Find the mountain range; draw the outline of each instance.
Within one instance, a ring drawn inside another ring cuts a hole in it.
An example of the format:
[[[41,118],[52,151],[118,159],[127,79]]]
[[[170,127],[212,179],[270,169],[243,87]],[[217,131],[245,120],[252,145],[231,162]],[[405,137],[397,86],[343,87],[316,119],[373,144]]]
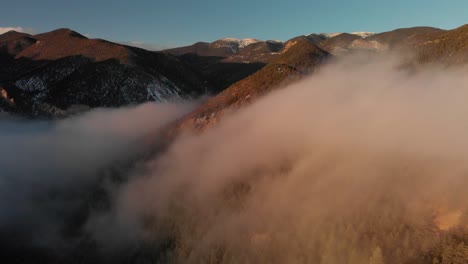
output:
[[[0,86],[2,90],[10,111],[32,116],[58,116],[65,115],[65,110],[75,106],[92,107],[115,107],[132,104],[136,104],[152,100],[157,101],[174,100],[178,98],[191,98],[206,93],[207,86],[199,75],[186,63],[175,56],[162,52],[153,52],[114,43],[98,39],[89,39],[69,29],[60,29],[50,32],[32,36],[27,34],[15,32],[8,32],[0,36],[0,56],[2,63],[0,67]]]
[[[90,39],[70,29],[59,29],[46,33],[34,35],[12,31],[0,35],[0,110],[32,117],[47,118],[62,117],[85,109],[97,107],[116,107],[142,103],[148,101],[179,101],[198,97],[205,94],[214,95],[206,104],[183,119],[200,127],[201,118],[208,124],[225,108],[237,107],[267,92],[285,81],[291,81],[312,72],[325,61],[357,51],[364,52],[411,51],[410,64],[440,63],[448,66],[466,63],[468,59],[468,24],[452,30],[445,30],[429,27],[403,28],[381,33],[359,32],[352,33],[310,34],[296,37],[287,41],[225,38],[210,43],[198,42],[192,45],[160,51],[151,51],[98,39]]]
[[[405,82],[403,96],[395,96],[392,91],[401,88],[387,85],[384,93],[363,89],[365,95],[354,103],[354,93],[337,93],[333,86],[356,89],[385,85],[388,68],[376,75],[372,65],[353,78],[340,78],[349,71],[326,73],[329,81],[340,80],[335,84],[316,85],[333,95],[320,97],[321,93],[297,93],[292,86],[290,97],[280,94],[259,111],[242,111],[256,125],[219,126],[215,132],[194,136],[217,124],[229,113],[247,106],[270,92],[314,74],[327,64],[354,54],[373,55],[396,53],[404,57],[400,65],[409,72],[396,69],[398,82],[423,66],[457,67],[468,63],[468,24],[452,30],[424,27],[402,28],[387,32],[315,33],[295,37],[286,41],[227,38],[159,51],[152,51],[99,39],[91,39],[70,29],[60,29],[35,35],[12,31],[0,35],[0,116],[22,116],[21,120],[5,118],[3,167],[0,188],[4,203],[0,244],[0,258],[9,263],[136,263],[173,263],[180,263],[236,263],[238,253],[260,252],[269,256],[255,263],[288,262],[274,259],[277,251],[309,263],[347,263],[337,258],[349,250],[350,263],[468,263],[467,228],[455,223],[468,220],[458,209],[465,205],[466,169],[463,164],[464,114],[464,93],[445,93],[445,87],[460,86],[458,82],[446,82],[452,75],[444,71],[442,85],[430,86],[433,79],[419,75],[417,88],[444,87],[443,92],[434,95],[451,94],[442,103],[423,93],[407,93]],[[175,102],[188,101],[204,97],[195,108],[172,109],[165,104],[146,104],[136,108],[110,111],[95,110],[71,120],[66,118],[94,108],[114,108],[151,102]],[[62,119],[57,122],[24,122],[24,119]],[[173,140],[183,132],[193,132],[191,136]],[[313,92],[314,84],[302,87]],[[239,235],[243,239],[224,242]],[[296,105],[316,106],[294,109]]]

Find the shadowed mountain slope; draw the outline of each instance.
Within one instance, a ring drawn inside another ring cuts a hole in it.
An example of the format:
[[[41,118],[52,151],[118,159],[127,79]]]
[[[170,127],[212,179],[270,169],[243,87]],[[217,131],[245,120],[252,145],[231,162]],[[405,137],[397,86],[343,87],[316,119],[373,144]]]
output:
[[[208,88],[198,72],[185,62],[170,54],[163,52],[154,52],[96,39],[89,39],[69,29],[60,29],[46,33],[32,36],[23,33],[11,32],[0,35],[0,58],[3,62],[0,66],[0,86],[15,103],[7,110],[31,116],[60,116],[66,114],[65,110],[76,105],[83,105],[87,107],[112,107],[142,103],[148,101],[161,101],[186,99],[196,97],[205,93]]]

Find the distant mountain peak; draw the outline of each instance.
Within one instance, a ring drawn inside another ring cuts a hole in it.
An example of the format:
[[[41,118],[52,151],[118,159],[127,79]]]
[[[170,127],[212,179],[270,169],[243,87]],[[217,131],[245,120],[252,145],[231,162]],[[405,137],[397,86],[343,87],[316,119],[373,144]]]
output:
[[[220,42],[237,43],[239,47],[239,48],[243,48],[251,44],[261,42],[260,40],[253,38],[245,38],[243,39],[233,38],[227,37],[229,38],[223,38],[216,41],[214,42]]]
[[[9,35],[27,35],[29,34],[13,30],[10,30],[2,34],[0,34],[1,35],[6,35],[4,36]]]
[[[357,31],[359,32],[354,32],[348,33],[348,34],[360,36],[362,38],[364,38],[375,35],[377,33],[372,32],[362,31]],[[318,34],[320,35],[327,38],[332,38],[340,35],[346,33],[344,32],[334,32],[332,33],[322,33]],[[311,33],[310,35],[312,35]]]
[[[330,33],[320,33],[319,35],[323,36],[327,38],[330,38],[343,34],[343,32],[334,32]],[[313,34],[308,34],[311,35]]]
[[[364,38],[377,34],[374,32],[369,32],[361,31],[359,32],[351,32],[350,34],[361,36],[363,38]]]
[[[32,35],[26,33],[20,32],[14,30],[10,30],[2,34],[0,34],[0,38],[3,39],[11,39],[13,38],[28,37]]]
[[[84,39],[88,39],[85,36],[79,33],[68,28],[60,28],[49,32],[37,35],[36,36],[36,37],[47,36],[60,36],[75,37]]]

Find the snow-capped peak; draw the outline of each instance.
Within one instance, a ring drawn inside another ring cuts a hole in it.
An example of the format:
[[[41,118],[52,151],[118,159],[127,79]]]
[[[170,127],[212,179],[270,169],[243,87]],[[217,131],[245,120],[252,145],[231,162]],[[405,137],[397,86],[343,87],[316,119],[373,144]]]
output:
[[[371,32],[353,32],[350,34],[361,36],[359,37],[365,38],[376,34],[377,33]]]
[[[348,34],[350,34],[359,36],[363,38],[365,38],[373,35],[377,33],[371,32],[366,32],[362,31],[364,32],[352,32]],[[320,33],[319,35],[326,37],[326,38],[330,38],[343,34],[342,32],[336,32],[332,33]]]
[[[236,39],[238,38],[223,38],[218,41],[229,42],[231,42],[238,43],[239,47],[239,48],[243,48],[249,45],[260,42],[261,41],[253,38]]]
[[[330,38],[343,34],[342,32],[335,32],[331,33],[322,33],[318,34],[321,35],[327,38]]]

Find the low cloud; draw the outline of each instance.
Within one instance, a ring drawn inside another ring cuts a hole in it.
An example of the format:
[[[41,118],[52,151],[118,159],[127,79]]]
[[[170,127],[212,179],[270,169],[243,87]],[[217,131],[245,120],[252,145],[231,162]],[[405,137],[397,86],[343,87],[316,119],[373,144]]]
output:
[[[227,115],[221,122],[200,134],[184,133],[168,146],[158,149],[146,139],[165,141],[158,136],[161,128],[191,108],[173,111],[156,108],[152,111],[118,110],[109,115],[95,112],[81,118],[61,121],[57,124],[35,123],[21,129],[8,125],[0,130],[5,144],[0,151],[2,174],[0,233],[5,230],[27,241],[62,241],[48,244],[52,251],[70,257],[87,256],[89,261],[175,263],[347,263],[351,264],[414,263],[450,263],[452,257],[461,263],[468,259],[463,239],[468,232],[468,140],[468,126],[466,121],[468,90],[467,69],[451,69],[431,68],[409,71],[394,58],[374,59],[350,58],[328,65],[304,80],[274,92],[249,106]],[[136,151],[148,153],[142,159],[130,154]],[[90,187],[85,179],[102,179]],[[41,186],[68,186],[56,191]]]
[[[26,247],[31,244],[42,247],[57,247],[63,239],[63,229],[86,215],[86,197],[95,193],[110,175],[122,175],[133,166],[130,161],[150,150],[149,146],[152,140],[148,137],[171,121],[192,108],[194,104],[159,104],[149,103],[140,106],[117,109],[96,109],[82,115],[59,121],[29,121],[2,115],[0,122],[0,139],[2,146],[0,153],[0,234],[5,234],[0,241],[2,245],[7,242],[12,246],[22,245]],[[8,242],[3,239],[10,236]]]
[[[453,234],[466,234],[468,226],[468,159],[468,126],[466,122],[468,87],[466,70],[427,69],[411,72],[402,69],[398,61],[391,58],[368,60],[349,58],[343,62],[329,65],[311,77],[269,95],[229,116],[203,134],[182,136],[164,153],[154,158],[119,191],[111,211],[88,222],[88,229],[101,242],[129,239],[147,241],[159,248],[160,257],[170,254],[173,262],[200,263],[212,260],[217,263],[298,263],[302,262],[325,263],[414,263],[416,259],[440,259],[443,254],[450,259],[450,247],[444,254],[443,236],[450,237],[448,230],[457,230]]]

